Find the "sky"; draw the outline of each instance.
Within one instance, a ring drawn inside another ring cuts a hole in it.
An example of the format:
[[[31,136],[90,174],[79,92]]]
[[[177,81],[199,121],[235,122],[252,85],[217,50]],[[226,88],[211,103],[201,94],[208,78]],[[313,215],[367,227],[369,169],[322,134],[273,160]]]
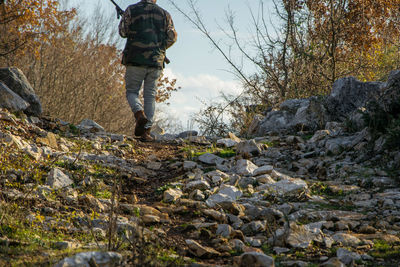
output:
[[[192,115],[202,108],[201,100],[208,103],[217,100],[220,93],[239,95],[242,90],[240,81],[231,73],[231,68],[222,56],[202,34],[179,12],[166,0],[158,0],[157,4],[168,11],[172,16],[178,36],[178,41],[166,52],[172,64],[167,65],[164,72],[168,77],[177,79],[177,86],[182,87],[179,91],[173,94],[167,107],[163,107],[163,112],[180,119],[184,128],[188,125]],[[239,35],[246,43],[251,37],[251,29],[250,8],[255,12],[259,11],[260,0],[197,0],[197,6],[206,25],[214,38],[222,44],[229,42],[220,28],[226,26],[225,14],[228,9],[233,10]],[[113,4],[108,0],[66,0],[73,6],[79,5],[80,9],[87,14],[99,5],[103,11],[114,14],[115,10]],[[114,0],[124,11],[127,6],[139,1],[119,0]],[[273,9],[272,0],[263,0],[266,14]],[[183,10],[189,10],[185,0],[176,0]],[[241,63],[241,55],[233,50],[231,55]],[[253,72],[252,65],[244,64],[245,69],[249,73]],[[119,26],[115,13],[115,29]]]

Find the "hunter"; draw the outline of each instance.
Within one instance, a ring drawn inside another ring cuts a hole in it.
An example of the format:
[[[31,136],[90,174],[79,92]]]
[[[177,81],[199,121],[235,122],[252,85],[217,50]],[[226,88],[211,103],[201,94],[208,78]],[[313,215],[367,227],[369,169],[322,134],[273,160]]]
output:
[[[122,38],[127,38],[127,42],[123,53],[122,64],[126,66],[125,83],[126,81],[126,93],[127,99],[136,119],[135,136],[140,136],[142,141],[153,141],[153,137],[150,135],[155,109],[155,100],[157,87],[159,79],[161,78],[166,59],[166,50],[176,42],[177,36],[171,16],[168,12],[157,5],[155,0],[141,0],[141,1],[128,7],[124,13],[121,21],[119,25],[119,32]],[[138,96],[143,84],[143,106]]]

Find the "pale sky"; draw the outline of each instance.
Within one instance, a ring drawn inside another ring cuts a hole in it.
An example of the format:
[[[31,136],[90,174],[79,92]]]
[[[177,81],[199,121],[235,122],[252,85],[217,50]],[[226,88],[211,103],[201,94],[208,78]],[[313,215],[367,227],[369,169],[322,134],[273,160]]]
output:
[[[230,67],[219,53],[203,35],[166,0],[158,0],[157,4],[167,10],[172,16],[178,35],[178,42],[166,52],[172,63],[166,66],[165,73],[171,78],[176,78],[178,86],[182,87],[181,91],[174,93],[170,101],[170,105],[166,108],[168,113],[180,117],[185,128],[192,113],[198,112],[201,107],[200,99],[207,101],[214,100],[218,97],[220,91],[226,93],[239,94],[241,90],[240,83],[232,73]],[[239,33],[245,43],[251,38],[251,20],[249,7],[256,13],[258,12],[260,0],[198,0],[197,4],[207,27],[216,39],[223,43],[228,42],[218,25],[225,26],[225,13],[228,8],[234,11]],[[88,0],[84,1],[74,0],[66,0],[73,5],[80,4],[83,11],[88,13],[99,4],[104,12],[109,12],[114,15],[114,7],[109,0]],[[124,10],[129,5],[139,1],[119,0],[114,0]],[[273,9],[272,0],[263,0],[267,14]],[[186,0],[177,0],[184,10],[187,10]],[[241,62],[240,54],[233,51],[236,61]],[[251,65],[244,65],[249,74],[253,72]],[[115,29],[119,25],[115,14]]]

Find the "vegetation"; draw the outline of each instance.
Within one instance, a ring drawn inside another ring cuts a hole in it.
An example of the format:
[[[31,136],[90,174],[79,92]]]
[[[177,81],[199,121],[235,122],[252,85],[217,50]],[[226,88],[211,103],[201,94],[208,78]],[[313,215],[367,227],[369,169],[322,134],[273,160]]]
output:
[[[28,78],[41,100],[45,113],[72,123],[78,123],[85,118],[93,119],[110,131],[129,134],[133,131],[133,116],[130,108],[125,98],[124,73],[124,67],[120,64],[121,52],[118,39],[110,21],[116,17],[107,17],[97,9],[90,17],[90,21],[78,16],[76,9],[63,7],[60,0],[33,1],[23,0],[21,1],[7,1],[0,3],[0,67],[6,67],[11,66],[20,68]],[[163,76],[158,85],[159,89],[156,97],[158,102],[166,102],[174,91],[178,90],[175,81]],[[75,127],[70,125],[72,132],[78,133]]]
[[[354,76],[363,81],[383,80],[391,70],[398,69],[400,63],[398,34],[399,0],[382,1],[370,0],[326,0],[318,1],[274,0],[275,13],[273,26],[268,24],[269,18],[266,14],[266,8],[261,0],[258,11],[248,10],[252,26],[251,38],[241,39],[237,30],[234,11],[228,9],[226,16],[226,26],[220,28],[226,35],[226,39],[218,39],[207,29],[195,0],[186,0],[187,11],[181,2],[170,0],[175,7],[202,33],[223,56],[231,66],[233,72],[243,83],[244,91],[238,96],[221,95],[221,102],[206,103],[196,119],[205,133],[219,135],[222,128],[245,134],[254,116],[291,98],[302,98],[317,95],[324,95],[330,92],[333,83],[339,78],[346,76]],[[232,51],[235,47],[244,59],[253,65],[257,71],[248,75]]]

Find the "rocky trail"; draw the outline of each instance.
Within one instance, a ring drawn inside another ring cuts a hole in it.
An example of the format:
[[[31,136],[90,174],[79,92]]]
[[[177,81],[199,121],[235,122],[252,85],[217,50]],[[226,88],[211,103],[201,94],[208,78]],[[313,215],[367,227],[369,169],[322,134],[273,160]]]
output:
[[[19,117],[2,110],[0,114],[1,150],[1,257],[2,265],[32,264],[37,265],[55,264],[68,255],[79,255],[60,262],[57,266],[76,266],[91,251],[98,251],[92,258],[100,266],[105,261],[121,264],[164,266],[188,265],[197,266],[274,266],[327,266],[397,266],[400,258],[399,243],[399,222],[400,192],[395,181],[383,170],[354,162],[351,157],[357,152],[346,152],[336,155],[322,157],[308,150],[329,134],[326,129],[311,136],[269,136],[248,140],[241,140],[234,136],[209,142],[203,137],[190,136],[180,139],[150,143],[141,143],[127,136],[108,134],[93,126],[79,125],[81,136],[74,134],[75,127],[56,119]],[[114,249],[114,253],[99,252]]]
[[[378,136],[358,115],[357,109],[367,105],[356,91],[377,92],[386,87],[381,99],[387,114],[396,114],[389,119],[398,118],[400,94],[400,72],[393,72],[386,83],[363,83],[350,79],[341,80],[336,83],[332,94],[323,101],[319,98],[288,100],[278,109],[256,118],[249,131],[257,134],[250,139],[239,138],[232,134],[218,138],[198,136],[196,132],[185,132],[178,135],[155,134],[157,142],[142,143],[129,136],[108,133],[94,121],[84,120],[77,126],[52,117],[29,115],[20,111],[8,112],[29,107],[22,99],[13,102],[14,93],[7,92],[6,108],[0,110],[0,266],[323,266],[400,266],[400,194],[399,183],[400,156],[396,126]],[[350,114],[346,120],[339,120],[340,114]]]

